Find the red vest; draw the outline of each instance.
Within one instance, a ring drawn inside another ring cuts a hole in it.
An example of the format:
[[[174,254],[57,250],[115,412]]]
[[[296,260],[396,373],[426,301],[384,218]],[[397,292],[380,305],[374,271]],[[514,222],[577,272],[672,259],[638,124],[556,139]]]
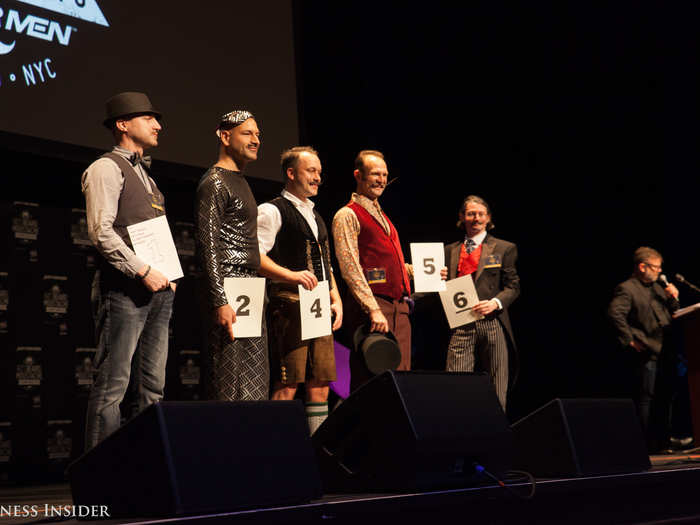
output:
[[[466,249],[464,244],[462,244],[459,259],[457,277],[459,277],[473,273],[477,271],[482,249],[482,243],[477,248],[473,250],[471,254],[467,254]]]
[[[373,218],[367,210],[355,202],[350,202],[347,206],[354,211],[360,224],[360,233],[358,237],[358,243],[360,262],[366,278],[368,269],[375,268],[384,268],[386,272],[386,282],[369,284],[373,293],[399,299],[404,295],[410,295],[410,285],[404,262],[403,256],[397,231],[389,219],[382,213],[390,228],[390,232],[388,236],[381,224]]]

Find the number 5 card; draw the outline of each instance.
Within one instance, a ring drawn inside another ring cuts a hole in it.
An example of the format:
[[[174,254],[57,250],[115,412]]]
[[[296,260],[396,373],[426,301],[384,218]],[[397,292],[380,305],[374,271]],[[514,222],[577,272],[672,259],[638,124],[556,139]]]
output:
[[[236,315],[236,320],[233,324],[234,338],[260,337],[262,332],[262,323],[265,286],[265,278],[250,278],[234,277],[224,279],[224,288],[228,303],[234,310]]]
[[[472,308],[479,300],[471,275],[466,275],[446,282],[446,289],[440,292],[440,296],[442,303],[450,328],[454,328],[471,323],[484,317],[474,313]]]
[[[317,286],[312,290],[306,290],[303,286],[299,285],[299,303],[301,319],[301,339],[306,340],[332,334],[329,286],[328,280],[318,282]]]
[[[411,243],[410,246],[414,277],[415,292],[437,292],[445,290],[445,281],[441,280],[440,272],[444,265],[444,245],[441,243]]]

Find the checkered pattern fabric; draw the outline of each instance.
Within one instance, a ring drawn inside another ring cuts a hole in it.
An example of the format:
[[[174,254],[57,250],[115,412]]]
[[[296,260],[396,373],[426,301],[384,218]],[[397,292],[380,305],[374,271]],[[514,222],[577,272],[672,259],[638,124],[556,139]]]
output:
[[[226,330],[217,326],[213,331],[210,345],[208,373],[208,386],[209,399],[230,401],[239,400],[264,400],[269,398],[269,368],[266,331],[263,326],[263,337],[237,339],[231,341]]]

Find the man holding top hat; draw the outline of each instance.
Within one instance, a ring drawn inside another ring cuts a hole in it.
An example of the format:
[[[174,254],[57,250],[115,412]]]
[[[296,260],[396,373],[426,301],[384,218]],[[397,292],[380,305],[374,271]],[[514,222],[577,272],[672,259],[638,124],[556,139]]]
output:
[[[82,176],[82,190],[85,196],[89,237],[101,256],[93,285],[92,297],[95,309],[97,349],[95,357],[95,380],[89,395],[86,428],[86,450],[91,449],[120,426],[120,404],[127,390],[134,360],[138,384],[138,410],[162,399],[165,380],[169,321],[171,316],[175,287],[158,269],[143,262],[135,253],[127,231],[127,227],[165,214],[164,197],[149,174],[150,158],[142,156],[145,150],[158,145],[161,115],[152,105],[146,94],[126,91],[107,100],[105,125],[112,133],[116,144],[113,149],[92,163]]]
[[[236,315],[225,294],[223,281],[227,277],[257,277],[260,264],[260,255],[257,236],[257,203],[242,173],[247,164],[257,159],[260,142],[260,132],[252,114],[243,110],[234,110],[222,116],[216,131],[219,143],[218,161],[204,174],[197,188],[195,209],[197,251],[205,274],[206,301],[211,312],[211,325],[208,331],[208,343],[206,384],[209,398],[220,400],[260,400],[269,398],[269,371],[265,327],[263,322],[261,337],[236,338]]]
[[[374,150],[363,150],[356,156],[354,174],[357,190],[352,194],[350,202],[336,213],[332,226],[337,258],[341,272],[351,295],[344,303],[346,324],[351,334],[365,324],[368,332],[393,333],[400,349],[400,360],[397,370],[410,370],[411,360],[411,327],[409,317],[410,290],[409,271],[413,270],[404,260],[397,231],[377,201],[387,187],[388,169],[382,153]],[[350,355],[351,378],[351,390],[355,389],[372,376],[359,351],[354,351]]]

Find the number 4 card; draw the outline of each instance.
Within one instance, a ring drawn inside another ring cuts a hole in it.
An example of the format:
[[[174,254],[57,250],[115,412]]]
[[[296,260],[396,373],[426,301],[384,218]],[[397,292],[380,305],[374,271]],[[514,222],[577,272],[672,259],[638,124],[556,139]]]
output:
[[[258,278],[233,277],[224,279],[224,288],[228,303],[234,310],[236,314],[236,320],[233,325],[234,338],[261,337],[265,284],[265,278]]]
[[[317,286],[312,290],[306,290],[303,286],[299,285],[299,301],[301,320],[301,339],[306,340],[332,334],[329,287],[328,280],[318,282]]]
[[[446,282],[446,290],[440,292],[440,296],[442,303],[450,328],[454,328],[471,323],[484,317],[474,313],[472,308],[479,300],[471,275],[466,275]]]
[[[444,266],[444,245],[441,243],[411,243],[410,246],[414,277],[415,292],[437,292],[445,290],[445,281],[441,280],[440,272]]]

